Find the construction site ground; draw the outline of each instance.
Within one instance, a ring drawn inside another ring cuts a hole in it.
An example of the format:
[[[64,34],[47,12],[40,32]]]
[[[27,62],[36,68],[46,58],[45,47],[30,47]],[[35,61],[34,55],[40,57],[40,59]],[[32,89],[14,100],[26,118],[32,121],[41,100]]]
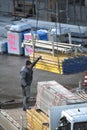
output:
[[[0,57],[0,102],[2,103],[11,102],[15,101],[14,102],[18,101],[19,103],[22,99],[22,94],[20,82],[20,71],[22,66],[26,64],[25,63],[26,59],[28,59],[28,57],[22,56],[16,56],[12,55],[14,56],[7,54],[1,54]],[[40,81],[47,81],[54,80],[61,84],[65,87],[71,90],[72,90],[78,87],[79,85],[79,81],[81,81],[81,79],[83,83],[84,77],[84,72],[73,74],[67,75],[63,75],[49,72],[37,69],[34,68],[33,83],[32,81],[31,90],[31,97],[36,97],[37,91],[37,83]]]
[[[5,54],[0,54],[0,99],[1,109],[5,111],[15,120],[21,125],[22,122],[21,117],[25,118],[26,116],[25,112],[22,109],[22,92],[20,82],[20,71],[22,66],[25,65],[25,62],[28,57],[22,56],[17,56]],[[47,81],[54,80],[61,84],[65,87],[73,91],[74,90],[79,87],[79,81],[83,80],[84,76],[84,72],[75,74],[67,75],[62,75],[45,71],[39,70],[34,68],[34,75],[32,84],[31,89],[31,97],[33,97],[35,98],[37,94],[37,83],[40,81]]]
[[[21,122],[20,117],[23,116],[25,117],[25,113],[22,109],[22,92],[20,82],[20,71],[22,66],[25,65],[25,62],[28,57],[22,56],[17,56],[5,54],[0,54],[0,103],[1,109],[3,109],[11,116],[20,124]],[[73,91],[74,90],[79,87],[79,81],[83,80],[84,76],[84,72],[79,73],[75,74],[67,75],[62,75],[45,71],[39,70],[34,68],[34,75],[32,84],[31,89],[31,97],[33,97],[35,98],[37,94],[37,83],[40,81],[47,81],[54,80],[61,84],[65,87]]]

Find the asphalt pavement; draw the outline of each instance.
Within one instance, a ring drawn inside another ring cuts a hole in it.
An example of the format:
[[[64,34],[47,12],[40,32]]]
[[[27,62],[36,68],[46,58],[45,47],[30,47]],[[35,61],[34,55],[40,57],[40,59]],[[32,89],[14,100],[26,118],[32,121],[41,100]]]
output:
[[[24,56],[19,56],[4,54],[0,54],[0,102],[2,103],[14,101],[18,101],[18,102],[22,101],[22,92],[20,82],[20,71],[22,66],[25,65],[26,58],[27,59],[29,58]],[[53,73],[37,69],[34,68],[33,71],[34,71],[33,80],[31,87],[31,97],[36,97],[37,93],[37,83],[41,81],[49,81],[54,80],[61,84],[65,87],[71,90],[72,90],[78,87],[79,85],[79,81],[83,80],[84,76],[84,72],[79,73],[75,74],[66,75],[62,75],[55,73]]]

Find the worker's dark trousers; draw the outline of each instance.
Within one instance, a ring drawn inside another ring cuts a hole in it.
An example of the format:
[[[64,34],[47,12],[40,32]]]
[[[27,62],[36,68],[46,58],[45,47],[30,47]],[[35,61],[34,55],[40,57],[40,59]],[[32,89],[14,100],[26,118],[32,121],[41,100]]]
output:
[[[29,85],[25,87],[22,87],[23,97],[23,109],[28,109],[29,108],[29,104],[30,92],[30,86]]]

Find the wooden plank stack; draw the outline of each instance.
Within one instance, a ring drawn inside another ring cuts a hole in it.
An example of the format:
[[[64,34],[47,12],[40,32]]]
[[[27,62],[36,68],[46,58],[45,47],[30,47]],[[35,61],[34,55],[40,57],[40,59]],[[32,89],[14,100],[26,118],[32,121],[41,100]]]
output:
[[[28,109],[26,114],[27,122],[27,129],[30,130],[49,130],[49,119],[47,115],[43,112],[41,110],[31,109],[29,111]]]
[[[62,73],[62,64],[61,60],[58,59],[58,57],[55,57],[50,54],[45,53],[41,52],[36,52],[35,54],[34,52],[34,57],[33,59],[33,54],[31,55],[30,56],[31,61],[33,62],[34,60],[35,59],[39,56],[41,55],[42,57],[42,59],[37,63],[35,67],[39,69],[52,72],[57,73],[63,74]]]
[[[36,64],[36,68],[47,71],[56,73],[61,74],[70,74],[75,73],[82,72],[87,70],[87,65],[86,67],[87,61],[87,56],[81,56],[81,54],[79,53],[77,53],[78,48],[80,48],[80,45],[75,45],[73,44],[56,42],[40,40],[34,40],[32,41],[24,41],[23,43],[25,47],[29,47],[27,49],[29,52],[29,56],[32,62],[33,61],[37,58],[37,57],[41,55],[42,57],[42,59]],[[73,49],[76,49],[75,54]],[[71,52],[73,53],[70,53]]]

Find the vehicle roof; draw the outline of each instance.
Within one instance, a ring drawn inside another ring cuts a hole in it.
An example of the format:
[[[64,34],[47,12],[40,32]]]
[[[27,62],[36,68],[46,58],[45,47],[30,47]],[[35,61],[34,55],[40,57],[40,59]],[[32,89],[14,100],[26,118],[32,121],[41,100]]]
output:
[[[69,109],[62,112],[62,116],[65,116],[68,120],[68,121],[72,122],[70,121],[75,122],[82,122],[87,121],[87,107],[83,107],[85,108],[81,108]]]

